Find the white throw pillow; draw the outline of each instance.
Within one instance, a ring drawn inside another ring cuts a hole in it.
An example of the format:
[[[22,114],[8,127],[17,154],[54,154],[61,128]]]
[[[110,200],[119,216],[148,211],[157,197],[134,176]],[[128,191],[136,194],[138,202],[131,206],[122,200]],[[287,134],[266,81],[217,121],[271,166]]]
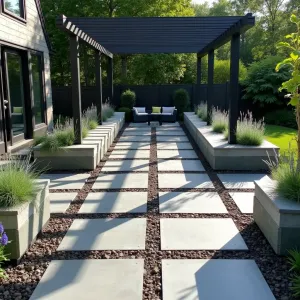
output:
[[[162,107],[162,112],[164,113],[168,113],[173,114],[173,113],[175,109],[175,107]]]
[[[146,111],[146,108],[144,107],[134,107],[134,109],[135,109],[137,113],[146,113],[145,109]]]

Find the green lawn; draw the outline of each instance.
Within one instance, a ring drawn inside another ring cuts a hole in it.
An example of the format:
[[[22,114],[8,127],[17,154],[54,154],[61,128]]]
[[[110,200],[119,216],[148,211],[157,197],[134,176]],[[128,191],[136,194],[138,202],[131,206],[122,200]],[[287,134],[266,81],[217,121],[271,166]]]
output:
[[[297,131],[294,129],[289,128],[275,125],[266,125],[266,129],[265,136],[268,141],[280,147],[280,151],[282,154],[288,150],[289,148],[289,144],[291,141],[291,148],[293,149],[297,149],[297,145],[295,139],[297,135]]]

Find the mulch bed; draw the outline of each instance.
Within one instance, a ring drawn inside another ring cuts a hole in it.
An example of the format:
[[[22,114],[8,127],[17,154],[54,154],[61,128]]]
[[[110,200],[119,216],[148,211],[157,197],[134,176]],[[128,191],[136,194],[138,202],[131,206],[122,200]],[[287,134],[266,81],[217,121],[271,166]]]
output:
[[[47,226],[22,258],[18,266],[9,266],[6,270],[9,278],[0,282],[0,299],[24,300],[29,298],[52,259],[109,259],[114,258],[119,259],[128,258],[132,259],[141,258],[145,260],[145,267],[143,287],[143,299],[152,300],[162,299],[161,259],[205,259],[209,258],[218,259],[254,259],[256,262],[277,299],[285,300],[292,299],[290,290],[289,267],[285,257],[277,256],[257,226],[254,222],[252,215],[248,214],[242,214],[229,194],[230,190],[226,190],[216,174],[209,165],[183,125],[181,125],[214,185],[215,189],[158,189],[158,173],[183,173],[179,171],[158,172],[157,163],[156,128],[151,129],[151,138],[148,189],[147,213],[77,214],[88,193],[103,191],[147,191],[143,189],[134,189],[98,190],[91,188],[107,159],[111,160],[110,155],[128,123],[121,131],[105,157],[94,171],[90,172],[90,177],[81,190],[73,190],[79,193],[64,214],[52,214]],[[215,251],[208,250],[160,251],[160,218],[232,218],[249,248],[249,251]],[[146,246],[144,250],[119,251],[115,250],[97,251],[55,251],[75,218],[129,218],[147,218],[146,239]],[[159,214],[159,202],[158,195],[159,191],[191,191],[200,192],[213,191],[218,193],[227,209],[229,214],[171,214],[167,213]],[[231,190],[235,191],[253,192],[252,189]],[[70,192],[70,190],[54,190],[50,192]],[[130,173],[128,172],[106,172],[110,173]],[[201,174],[202,172],[188,172]],[[240,173],[238,172],[223,172],[227,173]],[[58,173],[69,173],[66,171]]]

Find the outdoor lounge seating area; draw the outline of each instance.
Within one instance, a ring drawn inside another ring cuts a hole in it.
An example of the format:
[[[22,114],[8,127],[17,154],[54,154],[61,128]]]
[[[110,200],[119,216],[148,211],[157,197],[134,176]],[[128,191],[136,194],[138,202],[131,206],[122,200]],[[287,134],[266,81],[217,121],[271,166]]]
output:
[[[145,107],[135,107],[132,109],[133,117],[133,122],[136,123],[148,122],[149,126],[151,121],[159,121],[160,125],[163,123],[175,123],[177,119],[177,109],[174,107],[153,107],[152,110],[148,110],[147,111]]]

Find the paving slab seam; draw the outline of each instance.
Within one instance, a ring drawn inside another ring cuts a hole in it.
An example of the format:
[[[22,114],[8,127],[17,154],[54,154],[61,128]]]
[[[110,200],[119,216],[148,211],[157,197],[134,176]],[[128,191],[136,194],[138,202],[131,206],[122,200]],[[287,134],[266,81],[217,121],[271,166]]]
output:
[[[183,123],[181,125],[194,149],[207,172],[208,175],[213,183],[229,214],[239,231],[249,249],[249,254],[247,255],[239,257],[240,259],[249,257],[249,255],[254,259],[276,298],[281,299],[283,297],[287,297],[284,299],[291,299],[291,292],[289,287],[290,281],[284,278],[288,278],[288,268],[287,260],[284,258],[276,255],[268,242],[258,227],[255,223],[251,214],[243,214],[238,207],[232,198],[229,193],[232,191],[236,192],[240,191],[247,192],[253,192],[253,189],[226,189],[217,175],[222,173],[220,172],[214,172],[206,160]],[[232,174],[250,173],[248,172],[229,172]],[[260,172],[256,173],[252,172],[256,174],[266,174]]]

